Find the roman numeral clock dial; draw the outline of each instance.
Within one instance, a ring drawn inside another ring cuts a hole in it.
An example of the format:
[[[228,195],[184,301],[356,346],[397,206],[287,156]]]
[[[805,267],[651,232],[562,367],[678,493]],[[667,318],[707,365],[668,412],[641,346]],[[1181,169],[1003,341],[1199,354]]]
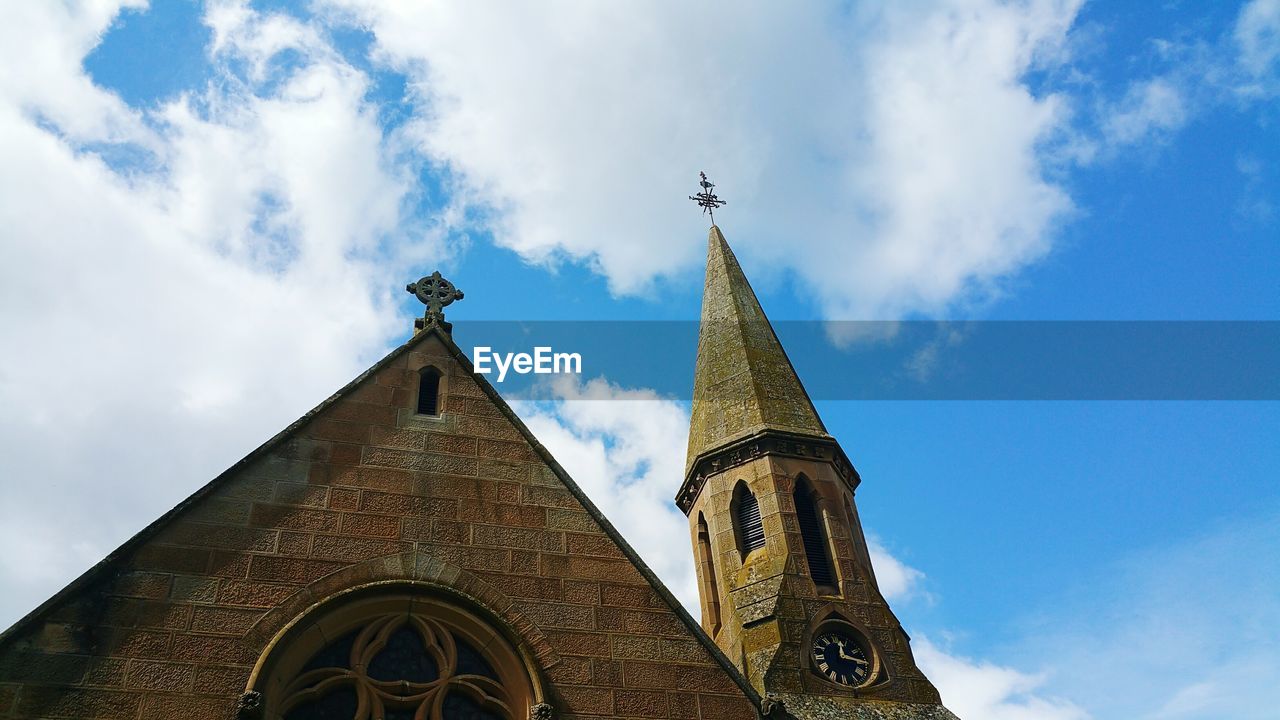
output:
[[[828,680],[837,684],[850,687],[859,687],[866,684],[871,678],[872,666],[872,658],[864,645],[844,630],[826,630],[815,635],[811,647],[813,664],[817,671]]]

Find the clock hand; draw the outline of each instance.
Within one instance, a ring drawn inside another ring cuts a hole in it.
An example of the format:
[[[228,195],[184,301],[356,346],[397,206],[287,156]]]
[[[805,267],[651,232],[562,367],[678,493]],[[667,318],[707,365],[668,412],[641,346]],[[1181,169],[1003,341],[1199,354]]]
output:
[[[844,653],[842,646],[838,651],[838,655],[841,659],[846,660],[853,661],[863,665],[870,664],[866,660],[851,656]]]

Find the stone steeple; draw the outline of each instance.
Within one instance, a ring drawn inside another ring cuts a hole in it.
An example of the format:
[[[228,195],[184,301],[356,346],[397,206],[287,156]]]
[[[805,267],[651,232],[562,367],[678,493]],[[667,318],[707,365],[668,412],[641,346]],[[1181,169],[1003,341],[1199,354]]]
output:
[[[738,263],[719,228],[713,225],[710,229],[699,342],[687,460],[687,469],[704,453],[766,429],[829,437]]]
[[[860,479],[851,462],[823,424],[719,228],[711,226],[686,471],[676,502],[689,518],[705,630],[760,693],[786,709],[772,716],[814,720],[837,717],[870,720],[955,720],[914,661],[907,636],[878,589],[854,498]]]

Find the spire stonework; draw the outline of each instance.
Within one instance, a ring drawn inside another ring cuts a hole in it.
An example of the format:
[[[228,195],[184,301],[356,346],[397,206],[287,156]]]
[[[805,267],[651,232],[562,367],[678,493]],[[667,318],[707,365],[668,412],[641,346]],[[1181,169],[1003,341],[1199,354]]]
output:
[[[829,437],[738,263],[719,228],[713,225],[709,231],[706,273],[687,460],[687,468],[703,453],[766,428]]]
[[[701,596],[703,627],[761,694],[777,699],[794,718],[954,719],[914,661],[907,636],[878,589],[853,496],[861,478],[823,424],[720,229],[713,224],[710,231],[685,480],[676,501],[689,518]],[[755,539],[763,525],[763,546]]]

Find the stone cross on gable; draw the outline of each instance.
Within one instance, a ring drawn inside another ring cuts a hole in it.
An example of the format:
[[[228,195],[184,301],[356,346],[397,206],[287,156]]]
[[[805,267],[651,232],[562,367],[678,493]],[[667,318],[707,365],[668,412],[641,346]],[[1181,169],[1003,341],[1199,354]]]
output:
[[[438,326],[447,333],[451,330],[451,324],[445,321],[443,308],[464,297],[464,293],[456,288],[452,283],[443,277],[438,270],[409,285],[406,289],[426,305],[427,309],[423,318],[415,320],[415,331],[421,331],[430,326]]]

